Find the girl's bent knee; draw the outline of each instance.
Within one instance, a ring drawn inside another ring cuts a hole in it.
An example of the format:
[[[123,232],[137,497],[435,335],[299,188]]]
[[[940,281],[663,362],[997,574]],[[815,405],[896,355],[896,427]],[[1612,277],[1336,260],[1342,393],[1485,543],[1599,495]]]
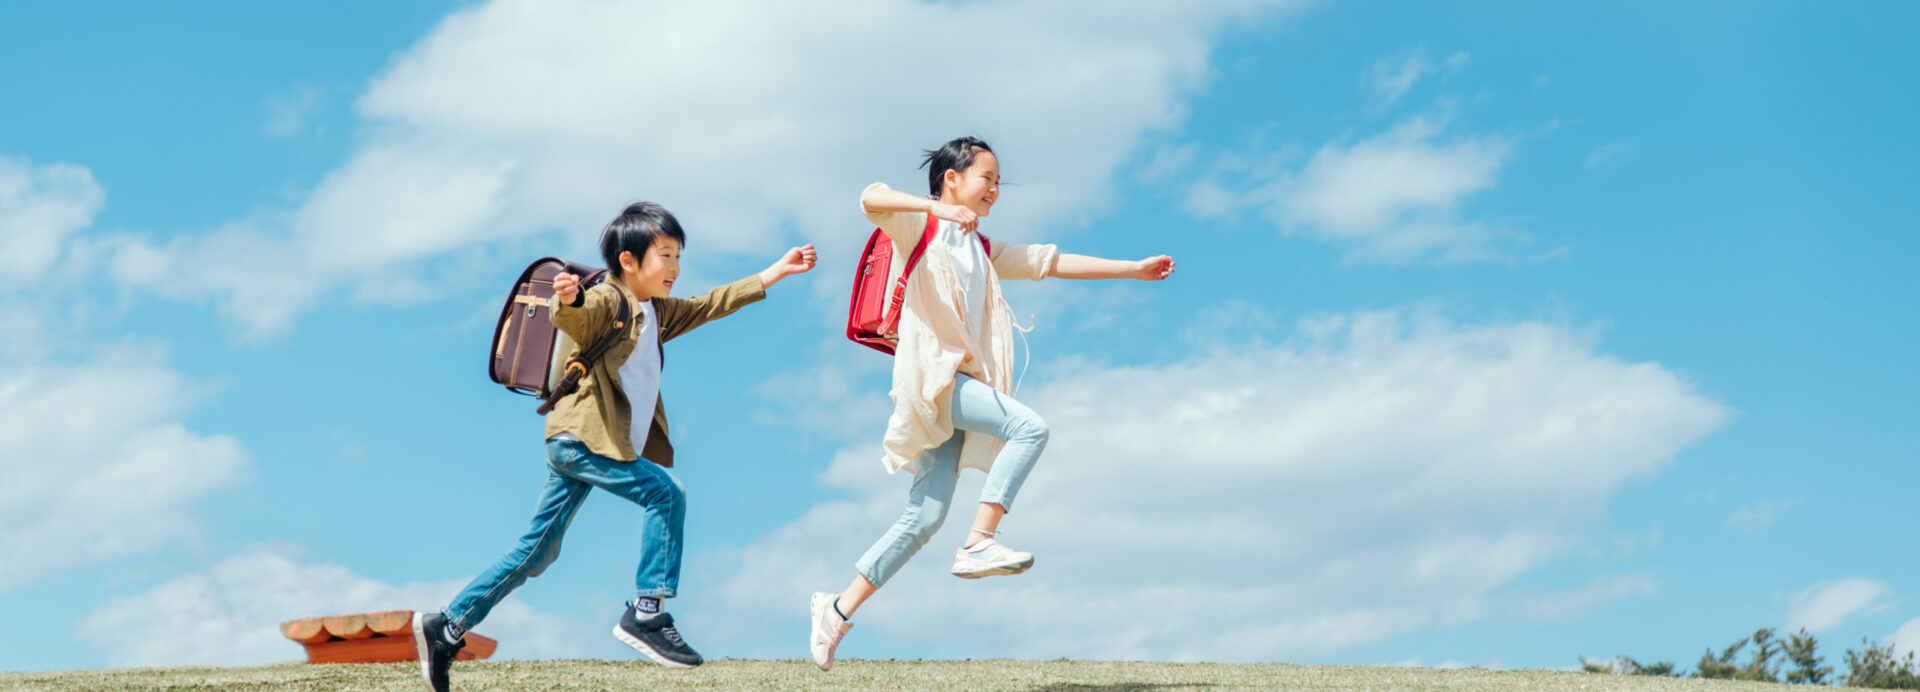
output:
[[[1050,437],[1050,427],[1045,421],[1037,416],[1033,416],[1024,420],[1019,427],[1016,436],[1019,440],[1040,445],[1044,445]]]

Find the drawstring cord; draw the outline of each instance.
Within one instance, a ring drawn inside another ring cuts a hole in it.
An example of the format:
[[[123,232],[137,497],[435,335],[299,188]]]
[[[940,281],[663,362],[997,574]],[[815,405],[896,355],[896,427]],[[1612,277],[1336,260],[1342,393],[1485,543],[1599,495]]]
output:
[[[1027,334],[1037,327],[1037,315],[1030,315],[1030,325],[1025,327],[1018,324],[1017,320],[1009,320],[1020,336],[1022,346],[1028,356],[1016,381],[1016,385],[1012,391],[1016,399],[1028,367],[1031,365],[1031,349],[1027,339]]]

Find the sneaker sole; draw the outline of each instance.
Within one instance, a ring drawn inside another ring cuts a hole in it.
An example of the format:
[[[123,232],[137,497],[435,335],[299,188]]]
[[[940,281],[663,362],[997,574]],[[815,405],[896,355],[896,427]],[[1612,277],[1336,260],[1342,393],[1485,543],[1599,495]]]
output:
[[[678,662],[670,660],[652,649],[636,638],[625,632],[620,626],[616,625],[612,631],[617,639],[661,665],[674,668],[693,668],[699,665]]]
[[[820,605],[823,600],[822,594],[815,594],[810,605],[810,628],[819,621],[822,614]],[[813,650],[813,643],[810,631],[810,652],[817,667],[823,671],[830,671],[833,662],[830,657],[824,664]]]
[[[417,657],[420,663],[420,671],[423,679],[433,690],[430,668],[430,653],[424,627],[425,614],[416,612],[413,617],[413,631]]]
[[[981,570],[968,572],[956,571],[951,572],[954,576],[965,579],[977,579],[992,576],[1019,574],[1030,569],[1034,562],[1031,557],[1020,562],[996,566]]]

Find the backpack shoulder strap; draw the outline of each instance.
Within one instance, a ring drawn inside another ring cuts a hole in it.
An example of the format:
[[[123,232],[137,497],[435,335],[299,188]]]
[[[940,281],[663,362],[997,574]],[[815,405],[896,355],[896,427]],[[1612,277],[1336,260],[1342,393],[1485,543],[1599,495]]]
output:
[[[898,315],[902,308],[908,279],[929,246],[937,230],[939,218],[929,213],[927,217],[927,224],[920,239],[911,251],[896,283],[891,300],[891,314]]]
[[[576,390],[580,379],[584,378],[588,371],[624,334],[631,319],[631,308],[624,294],[616,286],[616,303],[614,318],[596,339],[566,364],[565,374],[537,409],[538,414],[545,415],[563,398]],[[582,292],[608,279],[606,270],[601,269],[582,280]]]

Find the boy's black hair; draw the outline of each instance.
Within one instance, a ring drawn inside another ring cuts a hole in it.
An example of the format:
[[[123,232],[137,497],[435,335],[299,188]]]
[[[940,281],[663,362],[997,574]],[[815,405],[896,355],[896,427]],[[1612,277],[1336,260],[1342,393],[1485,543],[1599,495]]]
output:
[[[672,238],[684,248],[686,242],[684,233],[676,218],[660,205],[650,202],[639,202],[627,206],[617,218],[610,222],[603,233],[600,245],[601,253],[612,276],[618,278],[623,274],[619,259],[622,252],[632,252],[637,259],[643,259],[651,245],[661,236]]]
[[[921,166],[929,171],[929,194],[937,197],[941,192],[942,180],[946,170],[953,170],[964,173],[971,165],[979,152],[993,152],[985,141],[973,136],[965,136],[954,139],[935,149],[926,151]]]

